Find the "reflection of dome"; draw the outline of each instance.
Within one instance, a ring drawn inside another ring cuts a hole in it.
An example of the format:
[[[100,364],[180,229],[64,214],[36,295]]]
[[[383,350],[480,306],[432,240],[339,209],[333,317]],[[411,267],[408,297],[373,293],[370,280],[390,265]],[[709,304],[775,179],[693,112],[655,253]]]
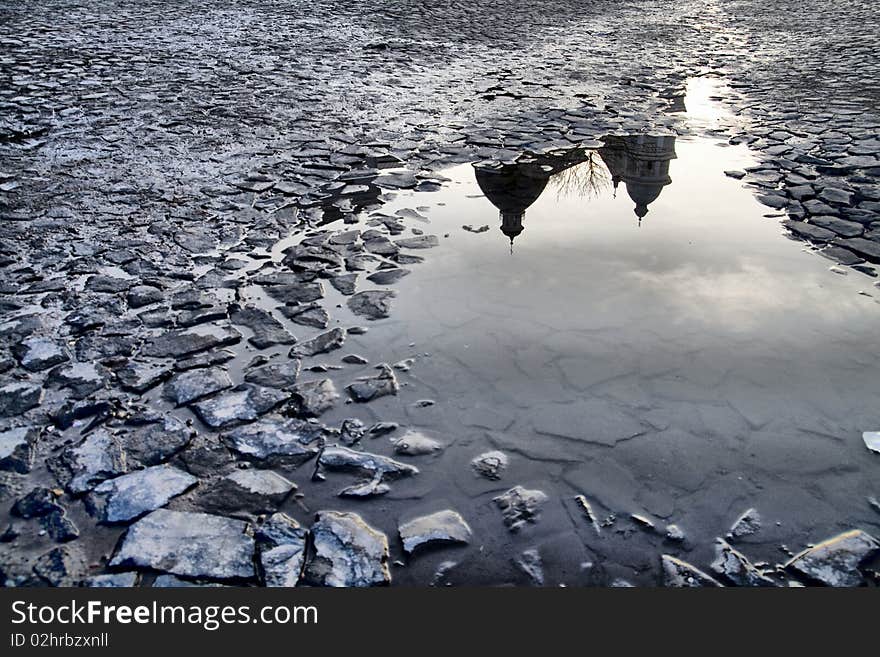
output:
[[[501,230],[512,242],[524,229],[522,224],[525,214],[525,210],[538,199],[546,186],[549,176],[535,167],[527,165],[513,165],[495,169],[475,167],[477,183],[486,198],[500,211],[502,222]]]
[[[599,152],[611,172],[615,189],[620,182],[624,182],[629,196],[636,204],[634,211],[640,221],[648,213],[648,205],[659,197],[663,187],[671,183],[669,172],[669,162],[676,157],[674,147],[676,137],[670,136],[631,135],[633,136],[610,136],[605,139],[605,145]]]
[[[647,213],[649,204],[658,198],[665,183],[660,184],[644,182],[628,182],[626,186],[627,192],[630,197],[636,204],[634,212],[641,220]]]

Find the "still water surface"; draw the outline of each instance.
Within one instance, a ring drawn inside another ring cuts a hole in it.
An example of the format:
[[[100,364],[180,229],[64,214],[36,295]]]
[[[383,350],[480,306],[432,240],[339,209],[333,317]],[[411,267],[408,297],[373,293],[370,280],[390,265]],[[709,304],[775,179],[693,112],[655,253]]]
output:
[[[712,544],[746,508],[757,507],[765,525],[743,548],[754,560],[781,561],[792,550],[857,525],[877,534],[880,517],[865,500],[878,492],[878,461],[863,446],[860,432],[878,428],[880,291],[866,275],[840,268],[784,234],[778,219],[755,201],[751,190],[723,173],[755,165],[747,150],[706,138],[615,134],[597,149],[539,154],[513,165],[463,165],[443,173],[452,180],[439,193],[400,193],[382,208],[383,214],[418,207],[425,220],[408,220],[409,226],[440,237],[440,246],[422,253],[427,260],[391,287],[397,291],[391,318],[372,323],[367,336],[352,336],[345,347],[379,363],[414,358],[411,371],[401,374],[402,394],[370,403],[364,411],[423,431],[448,445],[439,456],[420,458],[420,476],[396,483],[388,497],[359,506],[364,518],[394,536],[397,521],[448,507],[459,510],[475,530],[474,545],[426,554],[393,574],[397,583],[420,583],[443,561],[455,561],[441,581],[471,584],[530,581],[513,561],[525,549],[538,548],[549,584],[606,584],[618,576],[642,585],[655,583],[659,553],[672,552],[704,568],[712,558]],[[513,535],[505,529],[491,498],[518,483],[551,496],[540,520]],[[476,478],[468,461],[491,448],[509,453],[512,463],[499,482]],[[696,120],[711,124],[720,114],[698,85],[691,105]],[[597,533],[572,500],[582,493],[608,525]],[[305,485],[306,499],[335,502],[327,483]],[[665,524],[676,523],[689,536],[684,546],[663,540]],[[647,531],[629,518],[634,513],[653,519],[659,532]],[[321,418],[330,424],[352,412],[342,407]]]

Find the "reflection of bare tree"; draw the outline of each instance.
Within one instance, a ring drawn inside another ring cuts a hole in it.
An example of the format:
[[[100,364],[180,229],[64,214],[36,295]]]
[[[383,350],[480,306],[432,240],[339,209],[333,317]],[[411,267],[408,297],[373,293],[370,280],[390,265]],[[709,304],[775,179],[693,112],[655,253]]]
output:
[[[611,175],[606,166],[597,153],[592,152],[584,162],[557,172],[552,175],[549,181],[552,187],[556,189],[557,199],[569,196],[584,198],[595,198],[611,186]]]

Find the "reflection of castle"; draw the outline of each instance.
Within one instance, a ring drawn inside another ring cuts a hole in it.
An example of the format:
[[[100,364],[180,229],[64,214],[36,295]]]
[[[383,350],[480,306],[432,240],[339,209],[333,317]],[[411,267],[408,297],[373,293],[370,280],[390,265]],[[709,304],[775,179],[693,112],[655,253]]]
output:
[[[595,162],[590,151],[576,149],[560,155],[523,156],[516,163],[495,168],[475,166],[477,183],[488,200],[500,210],[502,224],[500,229],[512,242],[524,229],[525,211],[538,199],[553,176],[578,165],[592,168]],[[596,151],[607,168],[615,190],[622,181],[629,195],[636,205],[634,211],[640,221],[648,213],[648,205],[658,197],[664,186],[670,184],[669,167],[670,160],[675,158],[675,136],[632,135],[628,136],[610,136],[603,139],[604,145]]]

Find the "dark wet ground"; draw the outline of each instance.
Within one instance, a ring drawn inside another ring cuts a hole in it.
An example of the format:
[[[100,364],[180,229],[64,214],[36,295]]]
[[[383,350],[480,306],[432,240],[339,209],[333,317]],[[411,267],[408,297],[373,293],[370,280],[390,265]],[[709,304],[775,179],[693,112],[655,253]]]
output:
[[[675,555],[706,569],[714,556],[713,542],[749,507],[761,512],[762,529],[737,544],[754,561],[774,565],[805,546],[851,528],[878,534],[876,456],[865,449],[860,432],[876,429],[877,298],[878,125],[868,71],[877,58],[862,39],[876,22],[866,3],[799,13],[770,39],[765,17],[786,14],[787,3],[774,3],[758,17],[749,3],[631,3],[572,19],[568,4],[496,2],[474,17],[471,4],[330,5],[289,3],[217,9],[194,3],[99,11],[100,3],[36,9],[8,2],[3,8],[3,241],[4,385],[24,381],[41,402],[15,409],[17,387],[6,390],[4,428],[28,427],[36,455],[30,474],[4,473],[2,494],[9,505],[39,484],[52,488],[80,536],[58,531],[55,511],[28,521],[13,517],[0,549],[8,584],[71,584],[104,571],[125,526],[101,527],[56,461],[67,446],[107,428],[129,460],[101,480],[149,465],[136,447],[141,407],[186,420],[199,435],[159,460],[194,474],[200,485],[168,503],[168,508],[261,520],[229,495],[219,504],[206,493],[240,461],[191,408],[174,410],[164,383],[138,394],[126,376],[133,364],[216,373],[222,387],[247,381],[264,357],[276,362],[322,330],[290,318],[313,297],[329,314],[326,328],[368,326],[365,334],[349,333],[342,348],[304,359],[297,384],[329,377],[342,395],[319,419],[330,428],[349,418],[400,423],[390,436],[360,438],[359,449],[393,456],[392,439],[416,429],[444,446],[430,455],[396,457],[421,469],[417,476],[392,482],[386,495],[356,501],[335,495],[358,478],[333,472],[311,482],[313,464],[268,467],[298,484],[300,497],[281,506],[307,528],[318,509],[352,510],[390,538],[393,583],[656,584],[661,553]],[[459,511],[473,529],[471,544],[402,557],[397,524],[446,507]],[[538,520],[510,533],[493,498],[518,484],[547,494]],[[343,387],[383,362],[395,365],[400,391],[365,404],[345,404]],[[178,327],[217,331],[239,330],[227,343],[168,358],[155,345]],[[372,253],[377,259],[334,267],[281,260],[304,239],[347,255]],[[351,312],[345,292],[393,288],[390,317],[373,321]],[[510,462],[498,481],[478,476],[469,462],[492,449],[505,452]],[[830,14],[853,45],[832,48],[811,17]],[[72,359],[28,368],[27,341]],[[289,398],[292,381],[263,419],[303,413]],[[391,285],[364,280],[384,268],[412,270]],[[590,502],[598,528],[585,518],[578,495]],[[664,538],[670,523],[684,531],[684,541]],[[369,363],[342,362],[353,353]]]

